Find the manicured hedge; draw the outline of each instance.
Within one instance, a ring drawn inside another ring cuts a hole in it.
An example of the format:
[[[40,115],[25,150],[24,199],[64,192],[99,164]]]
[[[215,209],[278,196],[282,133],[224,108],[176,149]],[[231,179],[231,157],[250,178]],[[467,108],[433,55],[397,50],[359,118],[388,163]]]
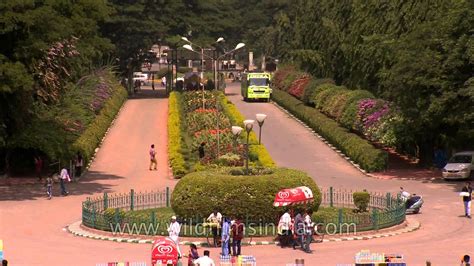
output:
[[[375,148],[371,143],[357,135],[352,133],[347,129],[342,127],[335,121],[329,118],[314,108],[302,105],[302,102],[285,92],[277,90],[274,90],[272,96],[274,101],[281,105],[290,112],[301,119],[331,143],[360,165],[360,167],[370,172],[386,169],[388,156],[385,151]]]
[[[112,96],[106,101],[99,113],[87,128],[73,144],[74,149],[82,154],[85,160],[88,161],[94,154],[95,150],[100,143],[107,130],[119,111],[121,107],[126,100],[128,96],[127,91],[120,85],[117,82],[114,87]]]
[[[244,117],[233,103],[226,98],[223,94],[220,94],[219,100],[224,112],[231,121],[232,125],[236,125],[240,126],[244,128],[243,122],[245,119]],[[249,152],[255,155],[250,157],[258,157],[258,165],[265,167],[274,167],[275,163],[266,149],[264,145],[250,145]],[[249,139],[249,143],[258,143],[258,139],[254,132],[251,132]],[[242,138],[246,135],[242,132]]]
[[[168,108],[168,150],[169,162],[172,168],[173,173],[174,177],[182,177],[186,172],[185,160],[182,154],[182,143],[180,125],[181,127],[181,120],[179,104],[179,100],[180,94],[176,92],[171,92],[169,97]]]
[[[224,215],[239,216],[243,219],[266,222],[277,222],[279,216],[284,209],[272,206],[275,196],[280,189],[302,186],[307,186],[311,188],[315,198],[314,202],[307,206],[316,211],[321,203],[321,194],[316,184],[311,177],[302,171],[283,168],[272,169],[274,173],[251,176],[234,176],[230,174],[231,169],[225,173],[221,173],[213,171],[205,171],[192,173],[184,176],[176,186],[172,194],[171,205],[176,214],[182,218],[197,217],[195,216],[206,217],[216,208]]]

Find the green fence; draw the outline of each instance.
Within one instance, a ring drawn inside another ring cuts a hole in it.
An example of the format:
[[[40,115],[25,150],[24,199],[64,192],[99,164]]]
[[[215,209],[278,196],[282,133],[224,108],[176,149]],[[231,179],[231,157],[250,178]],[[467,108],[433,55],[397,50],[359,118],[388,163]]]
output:
[[[170,207],[170,188],[159,191],[139,193],[132,190],[128,193],[110,195],[106,193],[99,197],[89,198],[82,204],[82,224],[88,227],[120,234],[166,235],[170,216],[172,212],[164,213],[158,212],[156,208]],[[359,213],[354,212],[355,207],[352,195],[354,191],[346,190],[339,190],[331,187],[321,189],[322,200],[321,205],[321,210],[313,214],[313,220],[318,226],[318,231],[329,234],[358,232],[385,228],[402,223],[405,219],[405,206],[398,195],[393,196],[389,193],[384,194],[378,193],[370,193],[369,212]],[[278,218],[273,221],[250,221],[246,218],[243,222],[246,226],[246,233],[255,236],[276,235]],[[194,217],[180,220],[182,225],[181,236],[208,236],[210,230],[203,225],[206,217]],[[326,216],[320,214],[324,212],[329,212]]]
[[[393,226],[402,223],[405,219],[405,205],[398,195],[393,195],[389,193],[384,194],[373,192],[369,192],[370,195],[369,208],[368,212],[358,213],[354,211],[356,207],[353,200],[353,193],[357,191],[337,189],[332,187],[321,189],[322,201],[320,206],[329,208],[338,214],[330,217],[319,217],[317,213],[313,216],[313,222],[319,224],[319,230],[325,233],[350,233],[371,230],[376,230]]]

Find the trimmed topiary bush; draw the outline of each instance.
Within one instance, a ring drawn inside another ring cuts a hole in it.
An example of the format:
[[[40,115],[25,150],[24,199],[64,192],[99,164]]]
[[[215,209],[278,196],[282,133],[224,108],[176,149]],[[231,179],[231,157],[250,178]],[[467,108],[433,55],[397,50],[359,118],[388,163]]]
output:
[[[369,205],[370,199],[370,195],[367,191],[364,191],[360,192],[355,192],[353,193],[353,197],[354,205],[358,208],[358,212],[366,212]]]
[[[267,174],[248,176],[235,176],[231,175],[232,169],[227,169],[226,172],[207,171],[191,173],[183,177],[174,189],[171,200],[172,208],[179,217],[187,218],[200,217],[206,217],[216,208],[224,215],[236,216],[253,221],[272,222],[278,221],[278,217],[284,209],[282,208],[273,207],[273,203],[275,196],[280,189],[302,186],[307,186],[311,188],[315,199],[313,203],[308,205],[316,212],[321,202],[321,194],[316,184],[310,176],[303,172],[298,170],[282,168],[276,168],[271,174]]]

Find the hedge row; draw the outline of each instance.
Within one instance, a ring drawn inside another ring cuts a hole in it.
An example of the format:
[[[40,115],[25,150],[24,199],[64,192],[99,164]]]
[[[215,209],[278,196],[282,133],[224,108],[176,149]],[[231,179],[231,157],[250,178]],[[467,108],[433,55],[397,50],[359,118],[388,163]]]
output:
[[[245,119],[244,117],[233,103],[226,98],[224,94],[220,94],[219,98],[220,104],[223,109],[223,111],[226,115],[231,121],[232,125],[236,125],[240,126],[244,128],[243,122]],[[267,167],[275,167],[275,163],[268,152],[264,145],[250,145],[249,152],[254,154],[258,159],[260,166]],[[249,143],[258,143],[258,139],[255,133],[251,132],[249,139]],[[242,139],[244,136],[242,133]]]
[[[99,145],[107,130],[119,111],[121,107],[126,100],[128,96],[127,91],[120,85],[117,82],[114,86],[114,90],[112,95],[105,103],[99,113],[87,128],[73,144],[74,149],[82,154],[85,160],[88,161],[94,154],[95,150]]]
[[[351,132],[347,129],[342,127],[335,121],[329,118],[314,108],[306,106],[299,100],[293,97],[287,93],[279,90],[274,90],[272,96],[274,101],[275,101],[307,124],[353,160],[363,169],[370,172],[386,169],[388,156],[386,152],[376,148],[368,141]]]
[[[273,207],[272,203],[278,191],[285,188],[289,188],[301,186],[308,186],[312,190],[315,201],[307,206],[317,211],[321,202],[321,194],[316,184],[311,177],[302,171],[284,168],[272,169],[272,173],[252,176],[234,176],[230,174],[232,168],[225,173],[213,171],[204,171],[192,173],[184,176],[176,186],[172,194],[171,201],[171,205],[178,217],[187,218],[199,216],[206,217],[216,208],[225,216],[235,216],[253,221],[272,222],[276,223],[284,208]]]
[[[176,92],[171,92],[169,97],[168,108],[168,150],[169,162],[172,168],[173,174],[176,177],[181,177],[186,174],[186,170],[185,161],[181,151],[182,151],[181,126],[181,120],[179,104],[179,100],[180,94]]]

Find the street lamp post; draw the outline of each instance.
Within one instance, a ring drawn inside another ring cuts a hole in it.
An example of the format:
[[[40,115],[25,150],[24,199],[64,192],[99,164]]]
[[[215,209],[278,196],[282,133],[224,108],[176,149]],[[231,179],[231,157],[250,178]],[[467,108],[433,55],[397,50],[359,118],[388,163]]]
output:
[[[230,51],[229,51],[222,55],[218,57],[217,58],[215,61],[216,65],[216,69],[217,69],[215,77],[216,87],[219,88],[219,82],[217,76],[218,69],[219,63],[218,63],[220,59],[244,47],[246,45],[243,43],[238,43],[234,49]]]
[[[187,38],[185,37],[181,37],[181,39],[190,44],[184,45],[182,47],[188,50],[193,51],[195,52],[191,45],[193,45],[201,49],[201,69],[200,78],[202,83],[204,76],[203,77],[204,72],[204,48],[193,43]],[[204,89],[204,85],[203,83],[202,90],[202,108],[205,109],[205,102]],[[224,38],[220,37],[216,40],[215,44],[216,43],[220,43],[218,42],[224,41]],[[212,60],[213,60],[213,58],[206,55],[206,56]]]
[[[243,129],[242,127],[236,126],[232,126],[232,133],[234,137],[234,153],[237,154],[236,146],[238,137],[239,137]]]
[[[245,129],[247,133],[246,146],[246,164],[245,162],[246,173],[248,176],[249,172],[249,136],[251,131],[252,131],[254,120],[244,120]]]
[[[262,114],[256,114],[256,118],[259,126],[259,146],[261,143],[261,134],[263,125],[265,120],[267,116],[268,115]]]

